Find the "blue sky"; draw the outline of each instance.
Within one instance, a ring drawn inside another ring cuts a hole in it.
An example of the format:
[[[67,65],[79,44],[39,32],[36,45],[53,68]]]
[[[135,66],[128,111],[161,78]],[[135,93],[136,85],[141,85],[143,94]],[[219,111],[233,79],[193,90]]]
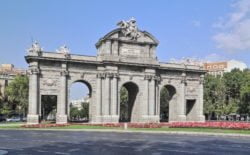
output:
[[[127,20],[131,17],[135,17],[139,28],[147,31],[153,34],[160,42],[157,51],[157,56],[160,61],[167,61],[172,58],[179,59],[183,57],[187,57],[196,58],[204,60],[225,60],[234,59],[244,61],[249,67],[250,63],[250,0],[165,0],[159,0],[155,1],[143,0],[129,0],[125,1],[109,0],[103,1],[91,0],[87,1],[81,0],[42,0],[38,1],[30,0],[2,0],[0,3],[0,63],[11,63],[20,68],[26,68],[27,65],[24,59],[25,51],[31,44],[33,40],[38,40],[42,47],[47,51],[54,51],[60,46],[65,44],[71,49],[71,53],[75,54],[90,55],[96,55],[96,50],[94,46],[98,39],[116,27],[116,23],[121,20]]]

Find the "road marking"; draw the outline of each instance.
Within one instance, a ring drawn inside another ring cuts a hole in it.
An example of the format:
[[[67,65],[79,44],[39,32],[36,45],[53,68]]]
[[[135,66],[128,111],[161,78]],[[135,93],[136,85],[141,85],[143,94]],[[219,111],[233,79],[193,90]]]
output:
[[[68,152],[73,152],[81,150],[79,149],[72,149],[68,150]]]
[[[67,155],[71,155],[69,153],[59,152],[53,152],[56,154]]]

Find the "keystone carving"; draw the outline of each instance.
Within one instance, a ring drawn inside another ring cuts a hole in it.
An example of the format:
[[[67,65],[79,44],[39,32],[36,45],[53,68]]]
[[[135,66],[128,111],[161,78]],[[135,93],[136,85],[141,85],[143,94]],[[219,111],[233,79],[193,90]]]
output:
[[[45,86],[49,86],[52,87],[53,86],[57,86],[56,80],[48,79],[47,80],[43,82],[44,87]]]

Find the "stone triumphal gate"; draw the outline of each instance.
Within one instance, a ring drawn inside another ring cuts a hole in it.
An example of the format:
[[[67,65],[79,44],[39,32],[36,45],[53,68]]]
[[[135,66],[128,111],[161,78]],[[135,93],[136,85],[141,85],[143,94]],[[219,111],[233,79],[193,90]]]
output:
[[[29,65],[29,100],[28,123],[33,124],[39,123],[41,113],[42,96],[47,95],[53,95],[57,97],[56,119],[56,123],[67,123],[69,110],[68,99],[69,89],[72,84],[76,82],[84,82],[88,87],[90,92],[89,117],[91,123],[119,122],[120,112],[120,90],[123,85],[128,91],[129,122],[159,122],[160,118],[160,91],[165,87],[168,91],[171,98],[169,105],[169,121],[204,121],[203,108],[203,80],[205,71],[199,66],[183,64],[165,63],[158,62],[156,55],[156,49],[158,42],[156,38],[146,31],[141,31],[137,28],[135,19],[127,21],[122,21],[118,23],[119,28],[116,29],[107,34],[96,43],[97,52],[97,56],[87,56],[70,54],[69,50],[66,46],[62,46],[57,52],[45,52],[36,41],[28,51],[28,55],[25,58]]]

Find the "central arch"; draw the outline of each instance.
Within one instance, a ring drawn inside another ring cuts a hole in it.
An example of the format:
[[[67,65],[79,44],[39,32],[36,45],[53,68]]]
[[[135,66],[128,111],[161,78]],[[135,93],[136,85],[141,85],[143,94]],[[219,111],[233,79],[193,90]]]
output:
[[[175,87],[171,85],[166,85],[161,89],[160,96],[160,122],[167,122],[172,120],[174,108],[175,107],[177,106],[176,102],[177,102],[175,97],[176,91]]]
[[[92,93],[92,88],[90,84],[84,80],[76,80],[70,84],[69,91],[69,99],[68,109],[67,114],[68,112],[68,117],[69,121],[86,122],[88,122],[89,121],[90,111],[91,113],[90,108]],[[76,95],[73,93],[77,93],[78,95],[74,96]],[[74,90],[74,91],[71,90],[75,89]]]
[[[131,118],[133,117],[133,110],[139,89],[138,87],[135,83],[131,82],[126,82],[128,83],[123,84],[120,91],[120,111],[119,122],[131,122]]]

